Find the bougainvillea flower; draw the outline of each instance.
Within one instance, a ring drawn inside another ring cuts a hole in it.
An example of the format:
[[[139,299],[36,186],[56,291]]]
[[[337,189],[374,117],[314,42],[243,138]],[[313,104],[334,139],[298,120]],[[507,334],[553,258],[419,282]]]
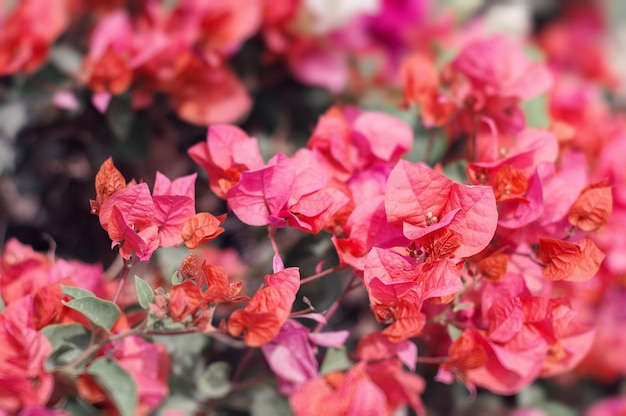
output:
[[[616,397],[611,397],[600,400],[587,409],[583,416],[605,416],[612,415],[621,416],[626,414],[626,398],[623,396],[614,396]]]
[[[236,121],[246,113],[252,107],[252,101],[241,81],[228,68],[211,68],[199,62],[186,68],[184,72],[180,74],[175,83],[166,89],[172,106],[180,117],[187,122],[204,126],[217,123],[231,123]]]
[[[0,261],[0,290],[3,302],[7,304],[19,299],[24,296],[35,293],[39,289],[47,285],[50,281],[50,273],[53,266],[53,260],[44,254],[34,251],[32,247],[21,243],[17,240],[11,237],[6,243]]]
[[[0,403],[0,410],[15,415],[23,406],[45,405],[52,394],[53,386],[53,376],[44,370],[44,361],[48,354],[52,352],[52,346],[44,335],[33,328],[32,323],[33,300],[32,296],[28,295],[8,305],[6,309],[0,315],[0,343],[3,347],[0,353]]]
[[[318,364],[312,347],[308,337],[309,332],[306,327],[294,321],[287,321],[282,327],[278,335],[270,342],[262,346],[262,351],[268,364],[278,379],[279,390],[282,394],[289,395],[300,385],[308,380],[314,379],[318,377]]]
[[[182,231],[183,225],[189,218],[195,214],[195,186],[196,174],[185,176],[172,181],[158,171],[157,173],[152,195],[155,211],[154,225],[157,225],[160,243],[160,247],[166,247],[178,245],[183,242]]]
[[[551,280],[583,281],[592,278],[598,271],[605,256],[603,252],[590,240],[585,238],[575,243],[571,242],[546,238],[539,239],[539,246],[538,257],[540,262],[546,266],[542,273],[546,279]]]
[[[238,183],[229,189],[227,196],[229,206],[241,221],[249,225],[260,226],[270,224],[280,227],[285,225],[285,220],[280,217],[281,212],[286,206],[293,189],[296,173],[292,161],[283,154],[278,154],[269,161],[266,166],[260,169],[243,172]]]
[[[403,62],[400,75],[404,89],[404,105],[415,104],[423,104],[431,99],[433,92],[436,92],[439,87],[439,76],[434,63],[432,59],[423,54],[416,53],[407,57]]]
[[[504,345],[488,340],[478,331],[474,329],[467,329],[463,332],[476,345],[486,353],[486,361],[482,354],[478,357],[468,356],[459,367],[453,367],[453,371],[461,371],[465,367],[465,371],[461,378],[466,384],[484,387],[495,393],[504,395],[513,394],[529,384],[538,377],[548,350],[547,342],[542,338],[527,331],[520,332]],[[474,367],[483,361],[484,365]],[[470,357],[478,361],[469,361]]]
[[[207,171],[211,190],[221,198],[225,198],[229,189],[238,182],[242,172],[263,167],[263,160],[259,152],[257,140],[249,136],[236,126],[224,125],[212,125],[208,130],[206,142],[194,145],[188,151],[190,157],[203,168]]]
[[[304,40],[291,43],[287,56],[287,60],[290,69],[296,79],[306,84],[323,87],[334,93],[339,93],[347,84],[349,77],[349,71],[348,62],[345,54],[335,48]]]
[[[334,389],[324,379],[318,378],[305,383],[290,396],[290,405],[296,416],[310,416],[322,414],[330,416],[351,415],[378,415],[387,414],[387,401],[384,393],[367,375],[365,362],[360,362],[349,370],[339,385]]]
[[[48,56],[48,49],[53,42],[65,29],[69,22],[66,2],[61,1],[53,2],[42,0],[28,0],[17,3],[12,8],[10,3],[3,2],[0,6],[0,21],[2,25],[0,32],[0,76],[16,73],[20,71],[31,73],[41,66]]]
[[[129,15],[126,11],[118,10],[103,17],[98,23],[91,35],[89,50],[84,62],[84,71],[83,75],[92,90],[98,93],[107,92],[118,95],[128,89],[133,79],[132,69],[129,64],[132,53],[133,32]]]
[[[388,339],[383,333],[377,332],[369,334],[362,338],[357,347],[357,357],[361,360],[367,362],[367,373],[372,380],[385,394],[389,411],[404,405],[409,404],[418,415],[425,415],[425,409],[420,397],[425,389],[425,381],[418,375],[414,373],[417,357],[417,348],[414,343],[405,340],[399,343],[395,343]],[[404,370],[403,364],[409,368],[410,372]]]
[[[270,225],[275,228],[283,227],[288,224],[314,234],[322,230],[340,208],[350,202],[349,198],[339,187],[331,186],[332,173],[317,163],[313,152],[302,148],[292,159],[280,153],[271,159],[263,169],[243,172],[239,182],[228,191],[227,196],[229,206],[244,223],[251,225]]]
[[[607,186],[606,182],[601,182],[586,186],[581,192],[578,198],[571,208],[567,216],[570,223],[574,226],[584,231],[593,231],[605,224],[612,212],[613,200],[611,192],[611,188]]]
[[[348,106],[342,110],[335,106],[319,119],[318,123],[309,141],[308,147],[323,156],[322,160],[332,168],[338,180],[346,180],[356,173],[366,170],[378,164],[391,165],[398,161],[402,155],[409,151],[412,145],[413,137],[410,127],[400,120],[383,113],[371,111],[362,111]]]
[[[459,236],[460,244],[455,252],[454,257],[466,257],[477,253],[487,246],[494,234],[498,218],[495,197],[491,188],[480,186],[469,186],[458,184],[421,163],[417,164],[401,160],[390,173],[385,196],[385,208],[389,222],[403,225],[405,236],[410,239],[423,235],[428,227],[434,227],[447,215],[457,210],[447,226]]]
[[[265,277],[265,286],[256,292],[244,309],[238,309],[231,314],[227,324],[227,330],[230,335],[237,336],[242,334],[247,345],[254,347],[262,346],[273,339],[279,333],[282,326],[288,318],[300,284],[300,274],[298,268],[289,268]]]
[[[224,230],[223,228],[218,226],[226,219],[226,214],[221,215],[216,217],[209,213],[202,213],[195,214],[187,218],[183,225],[180,233],[181,239],[190,250],[198,247],[201,245],[211,241],[221,234]]]
[[[530,61],[524,53],[520,46],[505,36],[501,35],[489,38],[476,40],[466,45],[452,63],[453,68],[467,76],[475,90],[488,95],[494,95],[502,97],[512,97],[524,100],[532,98],[548,90],[552,83],[552,75],[544,64]]]
[[[518,228],[527,225],[536,220],[544,213],[544,199],[542,182],[543,178],[554,172],[554,166],[558,153],[558,143],[556,137],[551,133],[534,129],[526,129],[518,134],[510,147],[500,149],[501,153],[506,152],[506,158],[490,162],[478,162],[469,164],[467,170],[471,182],[475,184],[491,185],[494,190],[499,212],[499,225],[508,228]]]

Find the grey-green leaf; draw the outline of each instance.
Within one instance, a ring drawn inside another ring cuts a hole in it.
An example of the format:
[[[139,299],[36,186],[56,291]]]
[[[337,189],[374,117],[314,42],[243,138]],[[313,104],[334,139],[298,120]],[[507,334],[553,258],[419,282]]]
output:
[[[81,313],[92,322],[108,331],[109,331],[119,317],[121,313],[120,309],[115,303],[94,297],[84,297],[82,298],[74,299],[69,302],[64,302],[65,305]]]
[[[114,360],[103,357],[93,361],[87,370],[87,373],[93,376],[101,387],[106,391],[116,406],[122,416],[130,416],[135,414],[138,400],[137,386],[131,376]]]
[[[139,277],[135,275],[135,282],[138,299],[139,305],[144,309],[149,309],[149,305],[154,302],[155,298],[154,292],[152,288],[149,283]]]
[[[215,362],[208,366],[208,367],[198,381],[197,385],[198,393],[203,399],[219,399],[224,397],[232,390],[232,384],[229,379],[230,371],[231,369],[229,364],[225,362]]]
[[[85,297],[95,297],[95,295],[90,291],[83,289],[69,286],[61,285],[62,291],[63,294],[72,297],[73,299],[77,299]]]
[[[333,348],[329,348],[321,365],[320,374],[324,374],[328,373],[332,371],[340,370],[344,370],[352,367],[353,363],[348,358],[345,345],[339,349]]]
[[[71,363],[82,353],[82,350],[78,348],[74,345],[69,343],[61,343],[50,353],[46,359],[44,364],[46,371],[50,372],[60,367],[62,367]]]
[[[92,331],[80,324],[74,323],[69,324],[59,324],[49,325],[43,328],[41,331],[48,339],[52,345],[53,348],[57,348],[60,344],[67,343],[71,344],[79,348],[84,349],[89,346],[92,336]]]

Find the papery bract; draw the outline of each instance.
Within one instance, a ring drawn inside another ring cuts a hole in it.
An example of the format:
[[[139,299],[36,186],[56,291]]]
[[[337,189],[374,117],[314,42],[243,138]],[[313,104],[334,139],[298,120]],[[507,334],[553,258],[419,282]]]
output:
[[[586,186],[581,192],[578,198],[570,210],[567,216],[570,223],[574,226],[584,231],[593,231],[606,223],[612,212],[613,200],[610,188],[605,183],[601,182]]]
[[[251,171],[243,172],[238,183],[229,190],[227,194],[229,206],[244,223],[258,226],[270,224],[283,225],[285,221],[278,216],[286,205],[293,189],[296,173],[291,160],[283,154],[279,154],[270,160],[264,168]]]
[[[487,246],[494,234],[498,218],[493,191],[486,187],[473,187],[458,184],[422,164],[415,164],[401,160],[390,173],[385,196],[385,206],[388,220],[392,223],[404,223],[409,229],[405,228],[405,236],[410,239],[423,234],[423,230],[436,224],[447,214],[456,209],[460,209],[450,223],[449,228],[460,236],[460,245],[453,256],[463,257],[475,254]]]
[[[44,370],[44,361],[47,355],[52,352],[52,346],[45,336],[34,329],[32,320],[33,316],[32,310],[33,300],[32,296],[28,295],[12,303],[0,314],[0,342],[3,346],[0,356],[0,404],[0,410],[10,413],[16,413],[24,406],[45,405],[53,392],[53,376]]]
[[[531,62],[524,54],[521,47],[505,36],[501,35],[485,39],[475,40],[464,47],[452,63],[454,68],[468,77],[474,88],[489,95],[496,95],[504,97],[513,97],[521,99],[530,99],[547,90],[552,85],[552,76],[546,66],[540,63]]]
[[[551,280],[583,281],[592,278],[598,270],[602,261],[605,256],[592,241],[586,238],[575,243],[553,239],[543,238],[539,240],[539,248],[538,255],[539,261],[547,266],[542,273],[546,279]]]
[[[236,126],[224,125],[214,125],[209,127],[205,143],[199,143],[187,150],[192,159],[207,171],[211,188],[219,197],[225,198],[228,190],[239,181],[241,173],[248,170],[254,170],[263,167],[263,161],[259,152],[256,139],[250,137]]]
[[[209,213],[199,213],[187,218],[182,227],[181,232],[181,238],[189,249],[193,249],[198,247],[201,245],[211,241],[224,232],[223,228],[218,226],[226,219],[226,214],[221,215],[216,217]]]
[[[272,371],[277,375],[279,384],[279,391],[283,394],[289,395],[300,385],[308,380],[317,378],[318,374],[318,366],[313,349],[309,341],[308,334],[308,330],[303,326],[293,321],[287,321],[283,326],[277,336],[270,342],[262,346],[262,351]]]

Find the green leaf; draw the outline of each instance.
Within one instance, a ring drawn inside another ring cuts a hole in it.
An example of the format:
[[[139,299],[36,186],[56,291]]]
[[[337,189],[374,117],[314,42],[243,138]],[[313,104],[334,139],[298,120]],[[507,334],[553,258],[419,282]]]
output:
[[[553,401],[548,401],[550,402],[545,402],[542,406],[542,410],[550,416],[575,416],[579,413],[571,408],[561,403]]]
[[[61,71],[67,75],[73,77],[81,70],[82,66],[83,58],[79,51],[67,45],[56,45],[51,49],[50,56],[50,61]]]
[[[104,389],[115,404],[118,410],[122,416],[130,416],[135,414],[138,400],[137,387],[133,379],[128,372],[118,365],[116,361],[103,357],[94,360],[87,370],[87,373],[93,376],[100,386]]]
[[[453,342],[461,336],[463,332],[455,326],[451,324],[447,324],[447,330],[450,337]]]
[[[90,405],[79,397],[68,397],[62,407],[67,413],[71,415],[92,416],[97,416],[101,415],[100,411]]]
[[[94,297],[84,297],[82,298],[74,299],[69,302],[62,302],[67,306],[81,313],[92,322],[108,331],[110,330],[120,316],[121,312],[119,308],[115,303]]]
[[[517,394],[516,398],[516,402],[518,407],[541,407],[546,400],[545,393],[542,388],[536,385],[532,384],[527,387],[523,389]]]
[[[44,365],[46,371],[50,372],[60,367],[66,366],[71,363],[81,354],[83,350],[79,349],[75,345],[68,343],[62,343],[55,348],[46,358]]]
[[[329,348],[321,365],[320,374],[324,375],[325,374],[333,371],[340,370],[344,370],[352,367],[353,363],[348,358],[345,345],[338,349],[334,348]]]
[[[288,400],[285,396],[280,395],[275,389],[268,386],[259,385],[249,393],[252,395],[252,402],[250,408],[250,416],[263,416],[267,415],[278,416],[288,416],[292,415]]]
[[[520,104],[525,116],[527,127],[539,128],[544,129],[548,128],[550,124],[550,119],[548,113],[548,108],[547,95],[543,94],[530,100],[524,101]]]
[[[175,271],[172,275],[170,280],[172,285],[176,285],[181,283],[178,277],[178,273],[176,272]]]
[[[95,297],[95,295],[91,292],[87,290],[75,287],[61,285],[62,291],[63,294],[72,297],[73,299],[77,299],[85,297]]]
[[[78,348],[85,349],[90,345],[92,337],[92,331],[80,324],[74,323],[69,324],[55,324],[44,327],[41,331],[48,339],[52,345],[53,349],[54,349],[63,344],[71,344]]]
[[[138,299],[139,305],[144,309],[149,309],[149,305],[154,302],[155,298],[154,292],[152,288],[149,283],[139,277],[139,276],[135,275],[135,282]]]
[[[443,173],[450,179],[454,181],[462,184],[467,182],[467,178],[466,171],[468,163],[464,160],[460,160],[446,164],[443,168]]]
[[[204,399],[219,399],[224,397],[232,390],[232,384],[229,379],[231,369],[228,363],[219,361],[221,362],[215,362],[209,365],[198,381],[197,388],[199,395]]]

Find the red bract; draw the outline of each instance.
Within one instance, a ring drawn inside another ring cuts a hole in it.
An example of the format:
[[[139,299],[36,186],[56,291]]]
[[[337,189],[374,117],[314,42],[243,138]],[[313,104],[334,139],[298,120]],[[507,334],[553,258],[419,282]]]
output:
[[[330,416],[353,415],[361,414],[366,415],[383,415],[388,413],[387,401],[384,393],[367,375],[365,362],[360,362],[349,370],[338,386],[331,387],[324,379],[315,379],[304,384],[290,397],[290,404],[296,416],[310,416],[322,414]]]
[[[299,386],[307,381],[318,377],[318,364],[308,336],[309,332],[305,327],[298,323],[293,321],[287,321],[282,327],[279,334],[270,342],[262,346],[263,353],[272,371],[277,375],[279,384],[279,390],[282,394],[289,395]]]
[[[425,391],[425,382],[421,377],[413,373],[417,359],[417,348],[412,342],[406,341],[395,343],[385,337],[384,333],[375,332],[364,336],[360,341],[357,347],[357,357],[361,360],[367,362],[367,372],[371,379],[385,394],[387,401],[388,411],[392,411],[403,405],[409,404],[418,415],[425,415],[425,408],[419,396]],[[409,368],[410,372],[403,370],[403,364]]]
[[[216,217],[209,213],[198,213],[186,219],[181,231],[180,237],[189,249],[193,249],[213,240],[225,230],[218,226],[226,219],[226,214]]]
[[[3,2],[0,6],[0,21],[2,25],[0,32],[0,76],[21,72],[32,73],[42,65],[48,56],[48,49],[53,42],[65,29],[68,24],[68,12],[66,2],[62,1],[51,2],[44,0],[25,0],[15,4],[10,14],[11,4]]]
[[[112,211],[109,217],[108,230],[109,237],[112,241],[112,247],[119,245],[119,250],[120,254],[124,259],[129,260],[133,252],[146,259],[146,253],[149,247],[147,242],[129,226],[120,210],[116,206],[112,206]]]
[[[0,279],[1,283],[0,287],[3,303],[8,304],[26,295],[32,294],[42,287],[49,283],[49,277],[53,262],[52,259],[41,253],[36,252],[29,246],[24,245],[15,239],[9,239],[6,244],[3,251],[0,266]]]
[[[195,191],[194,186],[196,174],[189,175],[172,181],[157,171],[153,195],[145,183],[126,185],[123,176],[114,166],[110,158],[102,164],[96,178],[97,201],[90,201],[92,208],[91,212],[98,215],[102,226],[109,234],[114,246],[119,244],[121,256],[128,261],[133,253],[137,253],[139,260],[147,261],[158,247],[177,246],[184,243],[190,248],[195,248],[214,239],[225,230],[218,225],[225,220],[225,216],[215,217],[208,213],[195,214]]]
[[[613,200],[611,192],[611,188],[606,185],[606,181],[586,186],[581,192],[578,198],[570,210],[567,216],[570,223],[574,226],[584,231],[593,231],[605,224],[612,212]]]
[[[228,205],[244,223],[251,225],[270,225],[275,228],[283,227],[287,224],[312,233],[319,233],[339,209],[350,201],[338,186],[329,186],[332,177],[331,173],[322,166],[316,164],[315,157],[310,151],[302,149],[291,159],[281,153],[270,160],[264,168],[242,173],[240,181],[227,192]]]
[[[244,309],[239,309],[232,313],[227,324],[228,333],[234,336],[238,336],[242,334],[247,345],[254,347],[262,346],[273,339],[277,335],[289,316],[297,292],[299,287],[300,275],[297,268],[289,268],[265,277],[265,286],[256,292]]]
[[[241,221],[249,225],[260,226],[270,224],[280,227],[285,225],[285,221],[280,216],[288,201],[293,189],[296,172],[291,160],[283,154],[279,154],[268,162],[266,166],[260,169],[242,173],[239,182],[228,191],[227,198],[230,207]]]
[[[465,75],[470,81],[475,92],[487,96],[511,97],[524,100],[532,98],[546,91],[552,85],[552,76],[544,64],[531,62],[522,51],[520,46],[505,36],[501,35],[485,39],[476,40],[466,45],[452,63],[453,68]]]
[[[196,174],[190,175],[171,181],[164,175],[157,171],[152,197],[155,209],[155,224],[158,228],[159,239],[161,247],[167,247],[181,244],[185,238],[182,234],[184,225],[187,220],[195,214],[195,186]]]
[[[203,168],[207,171],[212,192],[224,199],[229,189],[239,181],[242,172],[263,167],[263,161],[259,152],[257,140],[250,137],[236,126],[224,125],[214,125],[209,127],[205,143],[198,143],[188,150],[190,157]]]
[[[348,106],[343,111],[333,106],[325,115],[321,117],[309,141],[308,148],[322,155],[325,162],[332,167],[335,177],[344,181],[357,172],[367,170],[377,164],[392,164],[398,161],[402,155],[409,151],[412,145],[413,137],[411,130],[406,124],[399,120],[386,114],[372,111],[364,112]]]
[[[171,104],[182,119],[188,122],[200,125],[206,125],[216,123],[229,123],[234,122],[247,112],[252,106],[251,100],[241,81],[229,70],[224,68],[214,69],[207,69],[202,63],[198,62],[180,74],[178,80],[165,88],[169,94]]]
[[[422,54],[416,53],[407,57],[403,62],[400,75],[404,89],[404,105],[415,104],[420,104],[424,105],[437,91],[439,87],[439,75],[437,71],[433,60]]]
[[[124,11],[120,10],[109,14],[99,21],[91,36],[89,52],[84,62],[84,71],[83,76],[90,87],[96,92],[109,92],[113,94],[123,93],[130,85],[133,79],[132,69],[129,63],[133,52],[133,33],[129,15]]]
[[[542,273],[546,279],[551,280],[584,281],[591,278],[596,274],[605,255],[592,241],[586,238],[576,243],[546,238],[539,239],[539,248],[538,255],[539,261],[546,266]]]
[[[102,163],[95,177],[96,201],[91,201],[92,209],[93,207],[92,214],[99,214],[100,206],[112,195],[116,192],[126,187],[126,181],[122,173],[114,166],[111,156]]]
[[[26,296],[17,301],[9,304],[0,316],[0,344],[3,348],[0,352],[0,402],[0,410],[9,414],[16,414],[23,407],[47,404],[53,389],[53,376],[44,370],[44,361],[47,355],[52,352],[52,346],[46,337],[34,329],[32,325],[32,306],[33,300],[31,296]]]
[[[495,232],[498,218],[494,195],[491,188],[479,186],[475,187],[458,184],[423,164],[416,164],[401,160],[390,173],[385,196],[385,208],[389,222],[403,225],[405,237],[414,240],[440,227],[438,223],[445,220],[449,229],[457,233],[460,244],[454,253],[454,257],[466,257],[477,253],[486,247]]]

